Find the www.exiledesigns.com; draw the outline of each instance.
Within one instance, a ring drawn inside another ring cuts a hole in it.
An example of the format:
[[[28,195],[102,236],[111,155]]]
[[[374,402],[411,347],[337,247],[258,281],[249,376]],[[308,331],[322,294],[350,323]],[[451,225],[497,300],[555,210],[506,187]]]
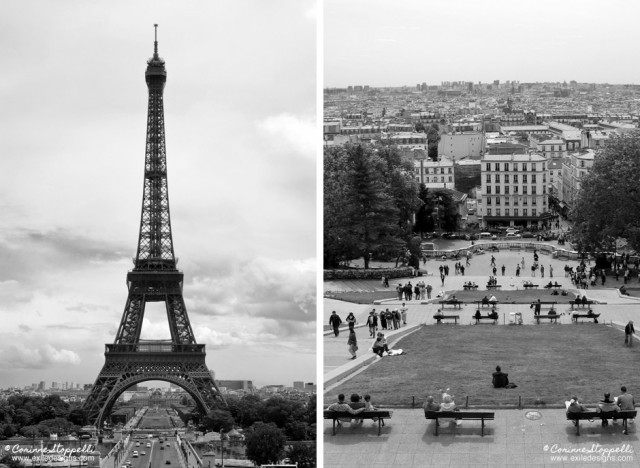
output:
[[[622,444],[617,447],[603,447],[598,442],[588,447],[572,447],[568,448],[562,447],[557,444],[547,445],[543,447],[544,452],[551,453],[550,462],[595,462],[606,463],[610,462],[617,463],[634,462],[634,451],[632,446],[628,444]]]
[[[26,462],[32,465],[37,464],[53,462],[74,463],[78,463],[94,461],[94,456],[63,456],[55,455],[51,456],[47,455],[40,456],[40,455],[29,456],[21,455],[13,455],[10,460],[24,463]]]

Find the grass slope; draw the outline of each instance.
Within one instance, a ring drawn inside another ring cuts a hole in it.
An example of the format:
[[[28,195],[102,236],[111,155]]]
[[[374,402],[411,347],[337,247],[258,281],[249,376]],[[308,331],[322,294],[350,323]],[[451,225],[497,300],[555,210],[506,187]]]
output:
[[[449,387],[461,406],[469,395],[469,405],[485,405],[496,406],[517,404],[520,395],[524,404],[532,405],[537,398],[548,404],[561,404],[574,393],[588,406],[596,404],[606,391],[618,396],[621,385],[626,385],[630,392],[640,396],[640,375],[638,371],[640,359],[640,346],[628,348],[623,346],[624,336],[621,332],[600,324],[520,326],[494,326],[489,324],[476,326],[426,326],[401,340],[396,346],[409,354],[382,358],[362,372],[325,395],[325,402],[335,401],[338,393],[372,395],[373,404],[408,406],[414,397],[417,404],[422,404],[428,394],[441,401],[436,389]],[[497,365],[501,365],[503,371],[508,373],[510,380],[519,386],[515,389],[494,389],[491,384],[491,375]]]

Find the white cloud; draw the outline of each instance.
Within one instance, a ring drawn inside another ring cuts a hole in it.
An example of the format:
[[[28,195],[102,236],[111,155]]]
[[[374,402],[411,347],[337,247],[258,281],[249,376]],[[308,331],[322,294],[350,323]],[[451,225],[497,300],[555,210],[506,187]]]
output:
[[[259,129],[263,131],[278,143],[288,146],[295,151],[308,158],[315,158],[318,137],[315,118],[311,117],[299,116],[289,113],[280,113],[282,114],[272,115],[257,123]]]
[[[29,340],[33,343],[26,342],[23,337],[5,334],[0,337],[0,369],[43,369],[53,367],[62,367],[70,365],[76,365],[80,363],[80,358],[78,354],[67,349],[57,348],[50,344],[46,344],[42,345],[42,340]]]

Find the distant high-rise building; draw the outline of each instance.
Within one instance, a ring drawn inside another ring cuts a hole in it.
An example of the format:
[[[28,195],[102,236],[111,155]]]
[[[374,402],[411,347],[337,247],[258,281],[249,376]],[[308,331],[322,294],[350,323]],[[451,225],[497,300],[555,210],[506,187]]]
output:
[[[293,388],[297,390],[304,390],[305,386],[304,382],[302,381],[294,381],[293,384]]]
[[[45,381],[40,381],[39,385],[38,386],[38,391],[44,391],[46,389],[46,385]]]
[[[51,384],[51,389],[59,389],[59,383],[54,381]]]

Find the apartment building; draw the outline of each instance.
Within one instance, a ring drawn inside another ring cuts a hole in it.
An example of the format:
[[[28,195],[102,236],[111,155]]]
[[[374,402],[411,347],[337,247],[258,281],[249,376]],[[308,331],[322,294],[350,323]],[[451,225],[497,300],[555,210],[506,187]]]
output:
[[[441,188],[454,189],[455,185],[454,168],[454,162],[445,158],[439,161],[433,161],[423,158],[414,158],[414,164],[415,178],[419,183],[423,183],[428,188]]]
[[[546,158],[539,154],[497,154],[484,156],[481,163],[481,191],[478,202],[478,215],[484,228],[503,226],[517,226],[523,228],[543,228],[550,217],[547,197],[548,171]]]
[[[581,180],[589,171],[593,164],[595,157],[595,150],[587,149],[580,152],[574,153],[565,158],[562,165],[562,174],[558,181],[558,196],[559,206],[564,214],[568,213],[573,206],[578,191],[581,185]]]

